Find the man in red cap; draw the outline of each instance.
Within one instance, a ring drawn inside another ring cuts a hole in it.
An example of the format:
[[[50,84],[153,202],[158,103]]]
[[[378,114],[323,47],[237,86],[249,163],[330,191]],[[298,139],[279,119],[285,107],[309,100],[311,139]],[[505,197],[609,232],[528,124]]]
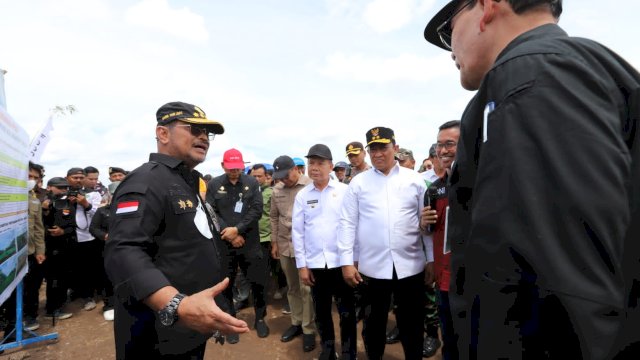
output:
[[[239,266],[251,284],[255,314],[255,328],[259,337],[263,338],[269,335],[269,329],[265,322],[266,309],[264,289],[268,275],[267,268],[267,259],[264,255],[260,245],[259,226],[258,222],[262,215],[263,201],[259,183],[251,176],[244,174],[245,163],[240,151],[232,148],[224,152],[222,164],[225,174],[212,179],[207,186],[207,202],[215,209],[220,225],[220,231],[222,242],[219,247],[224,266],[227,270],[230,281],[230,285],[223,293],[229,304],[233,304],[233,294],[232,290]],[[234,344],[239,341],[239,334],[232,334],[227,336],[228,343]],[[231,315],[236,316],[236,310],[234,306],[230,306],[227,310]]]

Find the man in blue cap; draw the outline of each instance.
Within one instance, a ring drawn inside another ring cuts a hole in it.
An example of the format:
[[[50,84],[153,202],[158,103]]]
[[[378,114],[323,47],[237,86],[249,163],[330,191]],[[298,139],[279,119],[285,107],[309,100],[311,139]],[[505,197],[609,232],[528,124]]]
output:
[[[296,158],[293,158],[294,163],[296,166],[301,175],[305,175],[306,173],[306,165],[304,160],[298,157],[294,157]]]
[[[343,182],[346,176],[346,171],[349,166],[346,162],[342,161],[339,161],[334,165],[333,170],[336,178],[339,182]]]

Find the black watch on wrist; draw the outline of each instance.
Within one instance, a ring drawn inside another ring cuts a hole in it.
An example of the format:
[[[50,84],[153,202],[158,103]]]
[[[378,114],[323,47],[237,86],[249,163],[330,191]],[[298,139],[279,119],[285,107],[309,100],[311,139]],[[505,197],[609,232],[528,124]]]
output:
[[[166,326],[170,326],[174,324],[178,320],[178,316],[177,311],[179,305],[186,295],[181,293],[179,293],[174,296],[166,306],[158,312],[159,319],[162,325]]]

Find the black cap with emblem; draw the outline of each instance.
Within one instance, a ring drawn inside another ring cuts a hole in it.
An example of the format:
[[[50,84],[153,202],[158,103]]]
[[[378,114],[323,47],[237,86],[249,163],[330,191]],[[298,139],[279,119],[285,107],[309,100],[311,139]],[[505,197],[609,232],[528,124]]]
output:
[[[157,112],[156,115],[158,125],[163,126],[178,120],[188,123],[193,124],[203,125],[211,128],[213,133],[218,134],[224,134],[224,128],[220,122],[208,119],[207,119],[204,111],[198,107],[194,105],[182,102],[170,102],[160,107]]]
[[[379,143],[386,144],[391,143],[395,145],[395,137],[394,132],[392,129],[384,127],[376,127],[371,129],[366,133],[367,147],[374,143]]]

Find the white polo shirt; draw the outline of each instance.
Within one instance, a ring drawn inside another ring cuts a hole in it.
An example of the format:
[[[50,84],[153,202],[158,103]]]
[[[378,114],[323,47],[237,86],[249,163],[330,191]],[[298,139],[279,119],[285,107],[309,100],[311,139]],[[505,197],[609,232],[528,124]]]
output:
[[[353,178],[345,195],[342,208],[338,244],[341,266],[354,264],[354,258],[358,263],[358,269],[363,275],[379,279],[392,279],[394,265],[399,280],[423,272],[426,262],[425,251],[426,245],[423,241],[419,228],[420,213],[423,207],[423,199],[426,188],[426,184],[419,173],[399,166],[397,162],[386,176],[381,172],[373,168]],[[355,247],[359,248],[359,257],[354,257]]]
[[[320,191],[313,183],[308,184],[296,195],[293,207],[292,218],[292,238],[297,268],[305,267],[319,269],[340,267],[337,243],[341,204],[348,186],[335,180],[331,179],[326,187]]]

